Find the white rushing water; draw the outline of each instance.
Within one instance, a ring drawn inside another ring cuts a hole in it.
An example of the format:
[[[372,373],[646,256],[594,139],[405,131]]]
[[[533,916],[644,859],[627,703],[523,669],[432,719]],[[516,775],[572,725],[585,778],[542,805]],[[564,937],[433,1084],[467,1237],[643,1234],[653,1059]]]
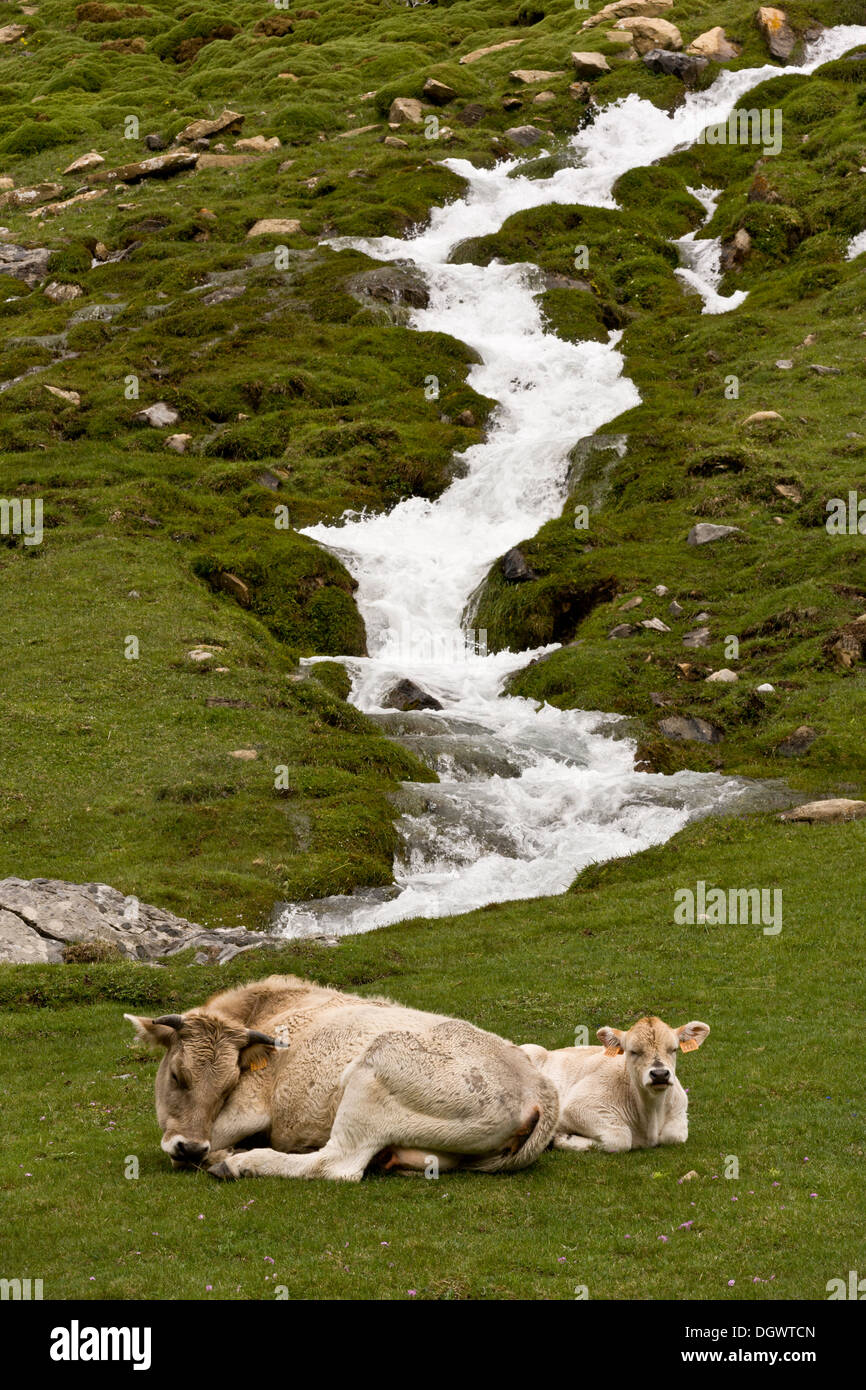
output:
[[[546,331],[537,300],[543,284],[533,266],[451,264],[448,257],[461,241],[495,232],[512,213],[552,203],[615,207],[612,190],[620,175],[691,145],[705,126],[722,122],[745,92],[781,71],[771,66],[722,74],[709,91],[686,96],[683,106],[671,115],[632,95],[600,111],[592,127],[571,138],[576,164],[540,181],[521,175],[517,158],[482,170],[458,158],[444,163],[467,181],[466,196],[434,212],[427,228],[408,239],[384,238],[345,241],[381,261],[410,260],[425,274],[430,304],[411,318],[416,330],[446,333],[472,346],[482,359],[468,374],[474,390],[499,401],[484,440],[461,455],[462,474],[435,502],[407,498],[387,514],[345,517],[339,525],[308,527],[305,533],[337,553],[358,582],[356,600],[367,627],[369,657],[347,659],[354,703],[419,751],[439,772],[439,784],[414,784],[400,828],[403,847],[395,865],[396,891],[286,906],[277,927],[284,936],[358,933],[410,917],[447,915],[499,901],[563,892],[582,866],[661,843],[697,814],[756,803],[756,788],[738,780],[686,771],[670,777],[634,771],[634,743],[614,737],[616,718],[596,712],[564,711],[500,694],[505,679],[540,652],[485,654],[466,642],[461,624],[467,601],[496,559],[562,511],[569,450],[641,400],[624,371],[616,333],[606,342],[566,343]],[[442,710],[400,715],[383,711],[383,698],[398,680],[408,677],[441,702]],[[866,27],[846,26],[823,34],[799,72],[804,74],[866,39]]]
[[[846,259],[853,260],[862,254],[866,253],[866,230],[852,238],[847,247]]]
[[[728,296],[720,296],[717,291],[723,275],[721,264],[721,238],[699,238],[699,229],[674,241],[685,264],[674,272],[687,285],[701,296],[704,302],[703,313],[713,315],[729,312],[744,302],[748,295],[748,291],[737,291]],[[687,189],[704,207],[706,215],[703,226],[712,219],[721,191],[704,187]]]

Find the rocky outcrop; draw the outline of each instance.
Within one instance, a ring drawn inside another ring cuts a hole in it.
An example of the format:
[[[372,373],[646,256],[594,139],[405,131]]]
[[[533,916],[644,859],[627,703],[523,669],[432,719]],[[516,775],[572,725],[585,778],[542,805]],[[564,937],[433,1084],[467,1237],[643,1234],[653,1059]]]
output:
[[[242,927],[210,930],[99,883],[75,884],[49,879],[24,880],[13,877],[0,881],[0,963],[28,963],[113,958],[151,962],[195,946],[203,961],[226,962],[241,951],[256,948],[268,941],[266,934],[249,932]]]
[[[32,288],[46,276],[48,264],[54,252],[48,248],[30,248],[10,243],[0,243],[0,273],[23,281]]]
[[[788,21],[785,11],[772,7],[764,6],[757,11],[756,20],[771,56],[786,63],[791,57],[797,42],[797,36]]]

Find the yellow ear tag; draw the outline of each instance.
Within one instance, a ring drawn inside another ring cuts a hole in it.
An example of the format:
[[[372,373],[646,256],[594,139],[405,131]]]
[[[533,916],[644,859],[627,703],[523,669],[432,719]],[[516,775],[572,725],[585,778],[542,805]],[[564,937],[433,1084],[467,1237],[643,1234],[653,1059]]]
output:
[[[263,1056],[260,1060],[251,1062],[249,1069],[251,1071],[257,1071],[266,1068],[268,1064],[268,1058]]]
[[[681,1050],[684,1052],[689,1052],[698,1048],[700,1044],[696,1039],[687,1039],[685,1040],[681,1040],[679,1045]]]
[[[618,1044],[612,1044],[605,1047],[604,1051],[604,1055],[610,1057],[614,1057],[623,1053],[622,1047]]]

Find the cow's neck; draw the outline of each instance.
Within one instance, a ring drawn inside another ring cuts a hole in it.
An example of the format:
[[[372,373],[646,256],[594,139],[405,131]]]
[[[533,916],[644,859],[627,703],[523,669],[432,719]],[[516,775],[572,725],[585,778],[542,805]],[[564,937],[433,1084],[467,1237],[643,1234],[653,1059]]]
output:
[[[243,1139],[270,1128],[271,1120],[270,1093],[271,1087],[265,1069],[260,1072],[246,1072],[215,1120],[211,1140],[212,1149],[221,1149],[229,1147]]]
[[[646,1136],[648,1143],[652,1145],[656,1144],[663,1126],[673,1087],[667,1087],[657,1092],[651,1092],[627,1079],[629,1106],[633,1116]]]

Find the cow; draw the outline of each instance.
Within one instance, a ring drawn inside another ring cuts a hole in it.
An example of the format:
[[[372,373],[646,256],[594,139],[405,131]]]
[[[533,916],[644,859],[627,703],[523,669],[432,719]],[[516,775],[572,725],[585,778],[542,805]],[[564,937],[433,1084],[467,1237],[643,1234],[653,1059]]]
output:
[[[560,1102],[560,1115],[553,1140],[553,1148],[577,1151],[598,1147],[608,1154],[685,1142],[688,1136],[687,1095],[676,1075],[677,1048],[687,1052],[699,1047],[711,1030],[704,1022],[693,1021],[675,1029],[651,1015],[635,1022],[627,1032],[604,1026],[596,1032],[602,1045],[573,1047],[550,1051],[534,1044],[522,1045],[532,1062],[556,1087]]]
[[[214,1177],[271,1176],[359,1181],[369,1168],[409,1171],[462,1168],[489,1173],[526,1168],[549,1146],[560,1113],[556,1088],[515,1044],[462,1020],[410,1008],[382,997],[362,998],[291,976],[273,976],[218,994],[184,1014],[150,1018],[127,1015],[140,1041],[165,1049],[156,1076],[156,1110],[163,1133],[161,1146],[176,1166],[205,1166]],[[233,1145],[265,1132],[270,1146],[232,1153]]]

